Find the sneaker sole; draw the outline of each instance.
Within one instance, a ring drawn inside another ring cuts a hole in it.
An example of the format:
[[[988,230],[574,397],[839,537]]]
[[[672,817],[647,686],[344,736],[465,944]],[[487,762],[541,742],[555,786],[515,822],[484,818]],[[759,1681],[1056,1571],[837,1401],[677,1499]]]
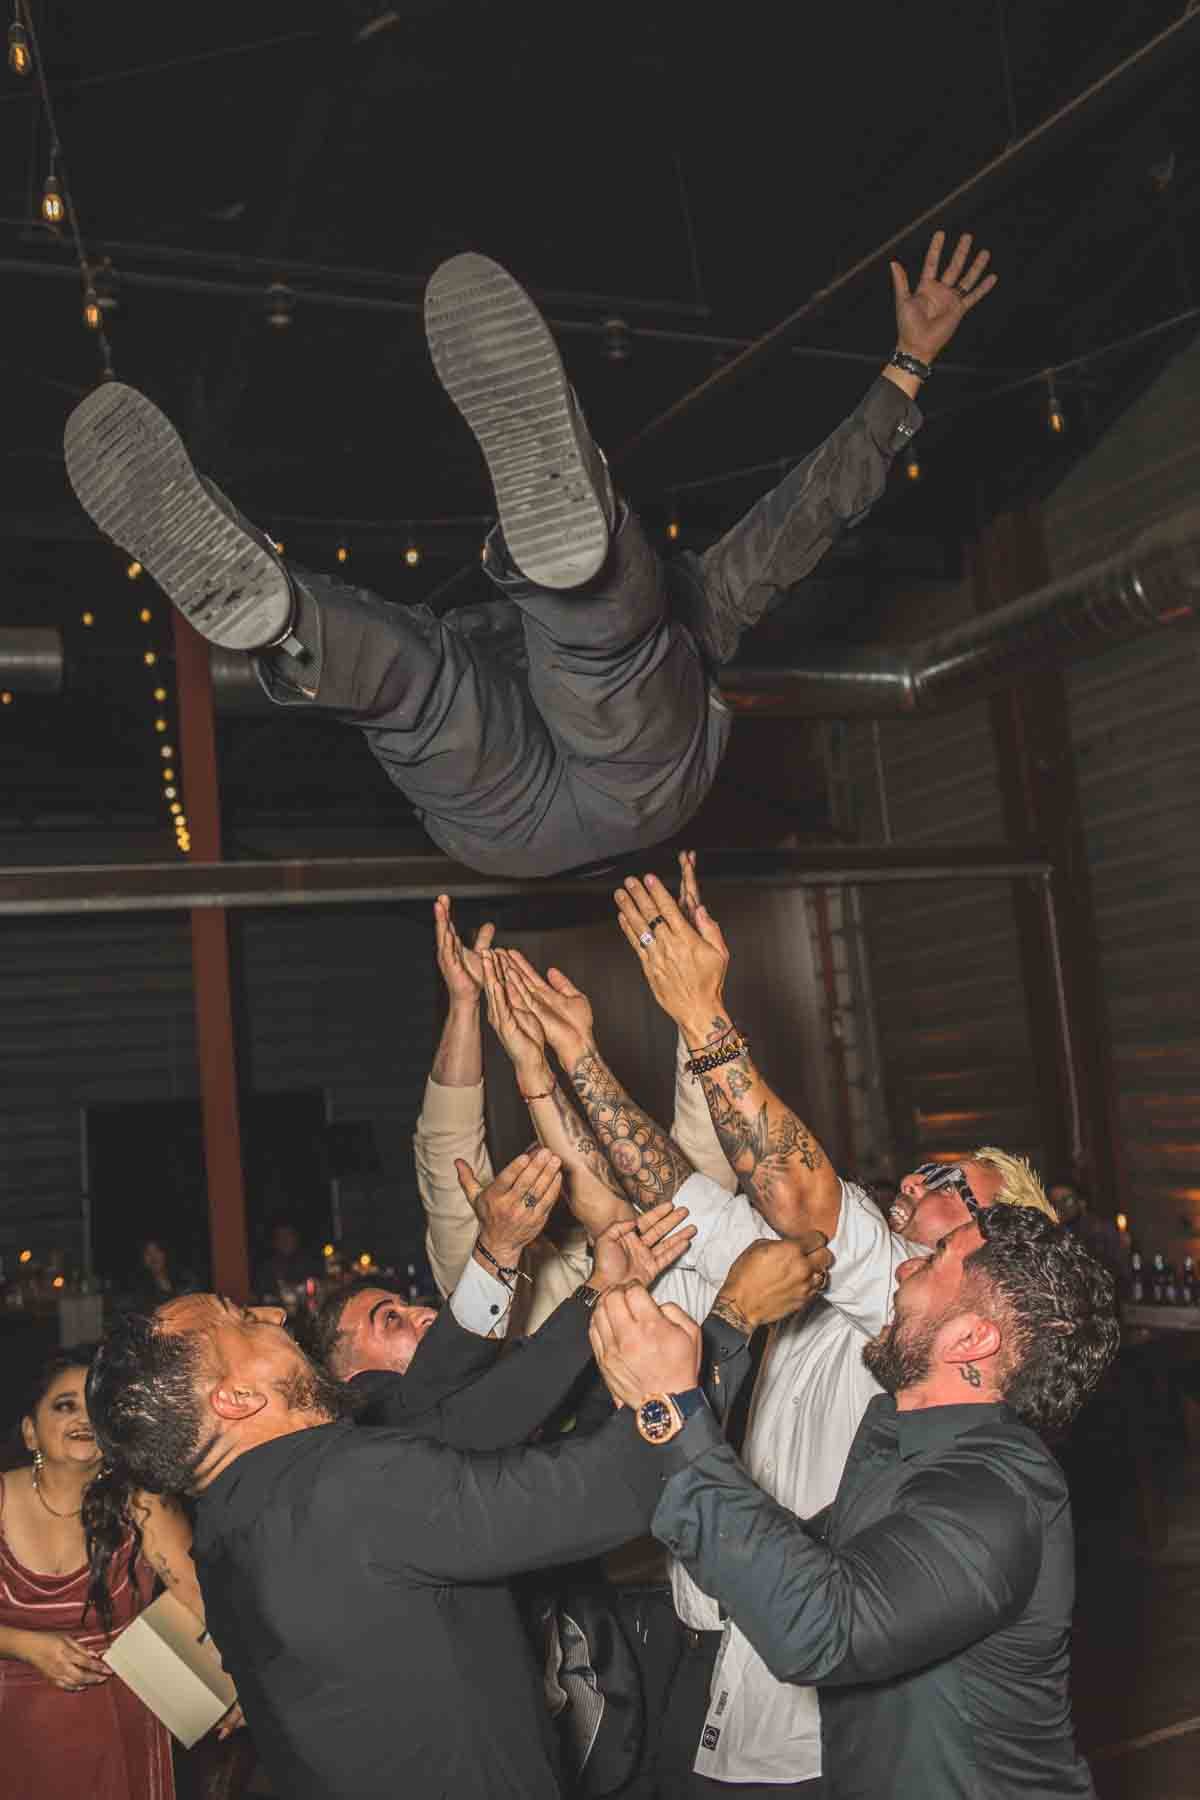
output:
[[[506,547],[519,570],[538,585],[562,590],[580,586],[598,574],[608,552],[609,534],[604,507],[578,443],[570,389],[554,340],[533,301],[503,267],[476,253],[452,257],[435,272],[425,292],[426,335],[438,377],[480,444],[490,471]]]
[[[65,431],[66,469],[77,498],[102,532],[138,560],[194,627],[209,641],[231,650],[252,651],[266,647],[286,635],[293,607],[290,587],[284,567],[216,503],[205,488],[176,430],[156,406],[140,392],[112,381],[97,388],[73,411]]]

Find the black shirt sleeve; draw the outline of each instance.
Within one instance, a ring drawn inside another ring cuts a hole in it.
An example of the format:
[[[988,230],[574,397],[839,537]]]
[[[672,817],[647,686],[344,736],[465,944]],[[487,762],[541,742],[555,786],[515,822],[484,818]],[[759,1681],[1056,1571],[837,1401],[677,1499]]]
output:
[[[355,1528],[364,1535],[369,1555],[384,1569],[393,1568],[440,1583],[477,1583],[600,1554],[644,1532],[668,1478],[687,1463],[689,1452],[720,1440],[715,1422],[706,1410],[695,1415],[675,1440],[664,1446],[647,1445],[638,1436],[630,1410],[622,1409],[603,1430],[584,1440],[568,1439],[555,1445],[473,1455],[403,1434],[382,1431],[357,1433],[351,1467]]]
[[[355,1378],[354,1385],[368,1391],[368,1401],[358,1420],[361,1425],[407,1427],[457,1449],[482,1451],[508,1448],[524,1442],[553,1412],[592,1359],[588,1334],[590,1315],[584,1303],[573,1296],[563,1301],[534,1336],[516,1342],[459,1391],[418,1411],[413,1406],[409,1385],[417,1356],[407,1376],[368,1371]],[[419,1348],[423,1349],[436,1329],[434,1325]]]
[[[1019,1490],[970,1454],[961,1451],[913,1474],[890,1515],[832,1550],[813,1533],[828,1517],[804,1523],[757,1488],[726,1445],[708,1450],[671,1481],[655,1513],[652,1530],[735,1621],[777,1679],[814,1686],[884,1681],[955,1653],[1017,1616],[1030,1596],[1040,1568],[1042,1540],[1036,1509]]]

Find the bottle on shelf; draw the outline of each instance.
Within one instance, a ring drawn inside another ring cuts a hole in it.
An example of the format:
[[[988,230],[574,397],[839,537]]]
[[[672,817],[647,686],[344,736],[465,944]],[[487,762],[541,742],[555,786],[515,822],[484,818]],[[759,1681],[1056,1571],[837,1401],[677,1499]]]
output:
[[[1147,1286],[1142,1255],[1136,1250],[1131,1253],[1130,1264],[1131,1279],[1130,1284],[1130,1297],[1133,1304],[1143,1304],[1147,1297]]]
[[[1174,1264],[1168,1259],[1164,1265],[1164,1302],[1169,1305],[1174,1305],[1178,1303],[1179,1293]]]
[[[1197,1300],[1196,1271],[1193,1256],[1185,1255],[1180,1283],[1179,1300],[1181,1305],[1190,1306],[1196,1304]]]
[[[1157,1252],[1153,1257],[1150,1279],[1150,1290],[1149,1299],[1154,1304],[1165,1304],[1166,1276],[1166,1265],[1163,1253]]]

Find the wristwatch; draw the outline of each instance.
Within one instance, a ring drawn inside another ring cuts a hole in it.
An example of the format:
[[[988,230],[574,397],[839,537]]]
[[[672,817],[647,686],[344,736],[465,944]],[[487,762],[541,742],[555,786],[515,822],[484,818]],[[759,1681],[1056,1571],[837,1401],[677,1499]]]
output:
[[[635,1421],[640,1435],[649,1443],[662,1444],[675,1437],[683,1428],[689,1418],[706,1403],[702,1388],[696,1387],[677,1394],[660,1394],[649,1396],[635,1411]]]
[[[574,1297],[580,1300],[589,1311],[594,1308],[601,1296],[600,1290],[587,1283],[578,1286],[574,1292]]]

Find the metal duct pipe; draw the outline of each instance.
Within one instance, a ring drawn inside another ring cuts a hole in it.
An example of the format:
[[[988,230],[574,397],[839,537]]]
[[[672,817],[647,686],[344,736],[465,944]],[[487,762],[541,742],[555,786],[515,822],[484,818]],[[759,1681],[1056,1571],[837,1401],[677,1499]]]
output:
[[[973,700],[1019,675],[1058,669],[1120,642],[1193,620],[1200,609],[1200,508],[1192,508],[1145,530],[1128,548],[1110,558],[919,643],[894,649],[837,650],[794,666],[731,666],[722,671],[721,684],[739,709],[812,717],[889,716],[946,710]]]
[[[0,628],[0,686],[15,693],[50,695],[61,693],[63,684],[62,633],[55,627],[9,627]]]

